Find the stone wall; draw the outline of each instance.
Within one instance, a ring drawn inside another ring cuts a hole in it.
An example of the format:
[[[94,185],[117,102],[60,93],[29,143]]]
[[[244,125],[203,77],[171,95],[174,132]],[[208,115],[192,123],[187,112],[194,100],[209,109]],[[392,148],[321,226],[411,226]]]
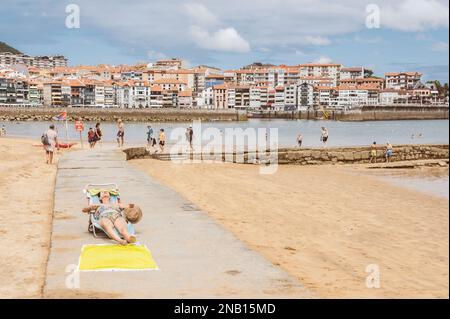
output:
[[[307,165],[336,164],[356,164],[369,163],[371,147],[336,147],[334,148],[283,148],[278,150],[278,164]],[[152,158],[162,160],[183,160],[194,159],[224,161],[253,164],[256,162],[264,162],[265,158],[258,156],[257,152],[244,152],[243,154],[229,153],[225,153],[216,155],[208,154],[178,154],[174,155],[157,153],[152,155],[143,147],[139,148],[132,148],[124,150],[127,155],[127,160],[141,158]],[[444,160],[449,158],[449,145],[437,145],[433,144],[425,145],[394,145],[394,155],[391,162],[406,161],[440,159]],[[380,146],[377,151],[377,163],[385,160],[385,151],[384,146]]]
[[[278,158],[279,164],[317,165],[318,164],[346,164],[369,163],[371,147],[343,147],[341,148],[334,148],[322,149],[318,148],[312,149],[283,149],[279,150]],[[400,161],[436,159],[449,159],[449,145],[394,145],[394,153],[391,162]],[[385,148],[381,145],[377,150],[377,161],[379,162],[385,159]]]
[[[0,107],[0,121],[51,121],[53,117],[64,111],[67,112],[69,121],[81,120],[88,121],[114,122],[121,117],[124,121],[135,122],[189,122],[194,120],[209,121],[243,121],[247,120],[246,113],[233,110],[194,110],[190,109],[186,110],[180,109],[117,109],[67,108],[40,108]]]
[[[273,111],[255,112],[248,115],[252,118],[277,119],[290,119],[317,120],[322,119],[342,121],[364,121],[387,120],[412,120],[435,119],[449,119],[449,107],[437,107],[397,106],[378,106],[376,107],[364,107],[360,110],[350,111],[335,110],[321,111],[317,110],[301,111]]]

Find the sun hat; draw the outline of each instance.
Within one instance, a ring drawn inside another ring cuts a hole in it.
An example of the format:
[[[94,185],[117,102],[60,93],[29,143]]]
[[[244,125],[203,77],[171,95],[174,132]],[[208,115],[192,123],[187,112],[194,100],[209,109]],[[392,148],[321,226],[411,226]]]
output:
[[[142,211],[139,206],[132,204],[130,204],[129,207],[125,208],[124,210],[127,220],[133,224],[135,224],[139,222],[142,218]]]

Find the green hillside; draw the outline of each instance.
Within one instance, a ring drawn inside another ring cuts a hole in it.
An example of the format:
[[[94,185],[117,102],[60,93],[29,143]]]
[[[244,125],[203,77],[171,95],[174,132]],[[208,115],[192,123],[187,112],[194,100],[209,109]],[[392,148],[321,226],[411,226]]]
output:
[[[5,43],[0,41],[0,53],[3,52],[9,52],[15,54],[22,54],[21,52],[12,47]]]

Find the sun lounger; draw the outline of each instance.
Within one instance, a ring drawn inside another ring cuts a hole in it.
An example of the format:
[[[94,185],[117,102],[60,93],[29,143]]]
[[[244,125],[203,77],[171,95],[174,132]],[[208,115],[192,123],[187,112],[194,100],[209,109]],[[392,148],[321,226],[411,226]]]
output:
[[[110,183],[108,184],[88,184],[83,191],[87,199],[88,206],[100,204],[99,195],[101,191],[108,191],[110,194],[110,204],[116,204],[120,203],[120,196],[117,184]],[[107,233],[103,229],[95,218],[95,211],[89,211],[89,220],[88,231],[93,233],[94,237],[108,237]],[[128,231],[131,235],[135,235],[135,231],[133,225],[128,221]],[[121,237],[120,233],[114,228],[118,235]],[[123,215],[124,219],[126,217]]]

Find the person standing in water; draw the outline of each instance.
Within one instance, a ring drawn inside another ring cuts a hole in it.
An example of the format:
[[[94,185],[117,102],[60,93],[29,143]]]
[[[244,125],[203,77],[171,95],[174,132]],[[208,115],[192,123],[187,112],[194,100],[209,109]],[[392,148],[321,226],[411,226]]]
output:
[[[324,148],[326,148],[328,139],[329,138],[329,134],[327,128],[323,127],[321,129],[321,138],[320,138],[324,145]]]
[[[164,129],[160,129],[159,139],[159,143],[160,149],[162,153],[164,152],[165,140],[165,134]]]
[[[303,137],[301,133],[299,133],[297,137],[297,143],[298,147],[302,147]]]
[[[371,144],[370,158],[369,163],[377,162],[377,143],[375,142],[373,142],[372,146]]]
[[[91,126],[88,131],[88,142],[91,149],[94,147],[95,141],[95,133]]]
[[[100,128],[100,123],[96,123],[94,131],[95,136],[94,134],[93,146],[95,146],[97,142],[100,142],[102,138],[102,132]]]
[[[391,142],[387,142],[386,147],[386,163],[389,163],[391,160],[392,155],[393,157],[393,146],[389,143]]]
[[[149,125],[146,127],[148,128],[147,133],[147,146],[150,147],[154,145],[152,145],[153,143],[153,135],[154,133],[153,128]]]
[[[124,145],[124,124],[122,120],[120,119],[119,118],[117,125],[118,128],[117,137],[118,146],[121,147]]]

